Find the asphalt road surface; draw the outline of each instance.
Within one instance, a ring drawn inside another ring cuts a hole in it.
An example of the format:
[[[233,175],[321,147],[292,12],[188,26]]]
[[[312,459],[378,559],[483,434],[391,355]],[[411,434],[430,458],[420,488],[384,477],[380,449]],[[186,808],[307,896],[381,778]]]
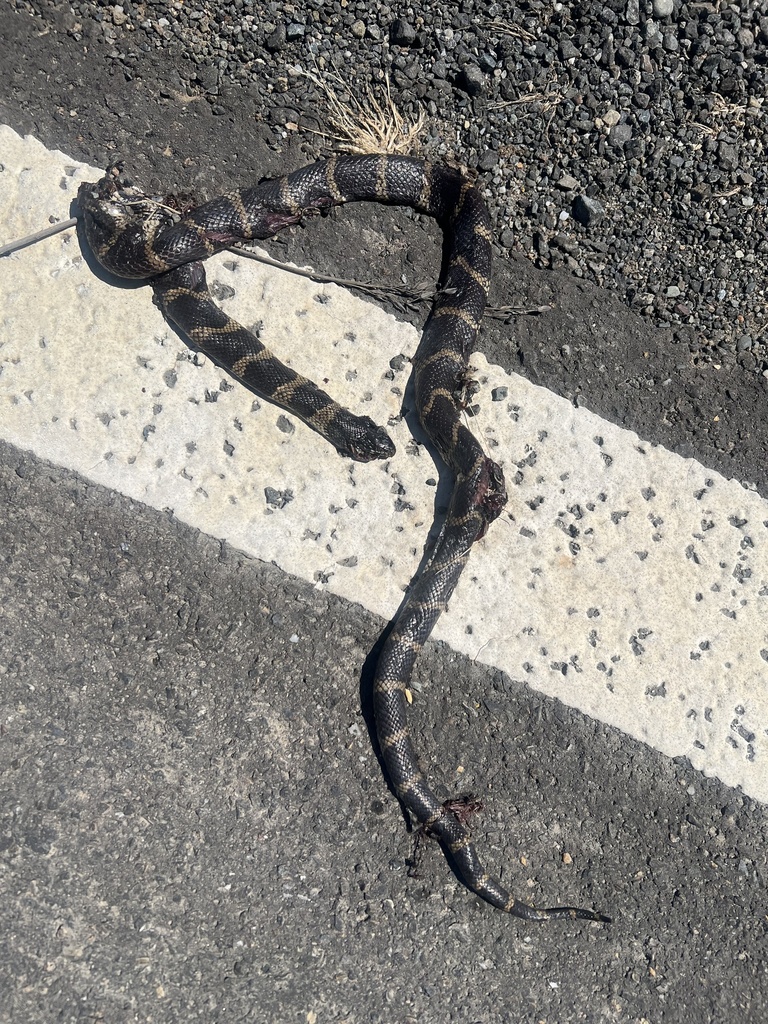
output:
[[[522,898],[538,903],[579,902],[612,914],[611,926],[571,924],[534,927],[496,913],[466,892],[434,843],[416,844],[387,785],[374,749],[369,690],[375,650],[386,621],[364,607],[244,553],[158,509],[3,440],[0,444],[0,712],[0,1019],[15,1022],[368,1022],[656,1022],[763,1021],[768,1013],[766,866],[768,815],[761,800],[694,769],[686,756],[671,757],[439,642],[429,644],[418,664],[429,693],[412,723],[417,743],[437,766],[462,764],[462,786],[481,795],[487,807],[471,825],[487,860]],[[487,326],[482,347],[489,359],[637,434],[741,482],[766,499],[766,381],[735,364],[719,372],[689,363],[683,334],[652,328],[611,295],[562,273],[544,274],[515,257],[495,267],[495,294],[510,303],[555,306],[544,327],[533,317]],[[138,67],[153,87],[124,93],[119,137],[148,181],[194,165],[199,189],[292,169],[310,158],[293,136],[283,142],[250,115],[246,97],[229,96],[219,117],[189,103],[182,123],[162,84],[169,69],[150,53]],[[61,32],[39,33],[32,18],[2,7],[0,29],[16,72],[0,81],[0,121],[80,160],[104,167],[116,147],[111,119],[70,117],[72,92],[104,93],[109,46]],[[399,220],[403,251],[374,267],[357,240],[365,229],[390,230],[392,211],[365,208],[296,233],[277,247],[281,258],[311,258],[332,275],[398,280],[401,271],[429,281],[439,260],[440,236],[420,219]],[[0,374],[0,432],[10,394],[11,363]],[[8,319],[0,335],[3,348],[18,341]],[[716,431],[708,428],[713,410],[726,410]]]

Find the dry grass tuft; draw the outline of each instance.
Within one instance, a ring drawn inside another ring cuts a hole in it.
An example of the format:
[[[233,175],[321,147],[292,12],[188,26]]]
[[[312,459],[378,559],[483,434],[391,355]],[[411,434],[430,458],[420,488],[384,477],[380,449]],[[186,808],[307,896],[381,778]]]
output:
[[[338,149],[345,152],[361,154],[375,154],[379,153],[406,154],[416,152],[426,123],[425,113],[421,110],[415,121],[410,121],[401,114],[391,96],[388,75],[385,81],[385,92],[380,101],[368,85],[363,99],[357,98],[336,69],[330,79],[311,72],[303,73],[324,92],[328,102],[327,120],[332,130],[312,132],[332,141]],[[340,99],[332,83],[334,79],[341,88],[351,96],[352,107]]]

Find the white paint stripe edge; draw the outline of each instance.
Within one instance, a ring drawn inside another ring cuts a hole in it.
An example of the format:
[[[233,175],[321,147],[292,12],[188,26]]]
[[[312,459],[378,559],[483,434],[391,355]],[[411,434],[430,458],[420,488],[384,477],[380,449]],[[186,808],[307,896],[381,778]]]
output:
[[[475,550],[449,610],[434,633],[453,647],[638,738],[764,801],[768,799],[768,502],[692,460],[684,460],[477,358],[481,411],[472,426],[505,469],[511,497],[507,512]],[[90,274],[71,230],[1,263],[0,430],[6,440],[157,508],[172,508],[179,519],[389,618],[419,561],[435,504],[437,470],[426,450],[414,445],[405,422],[392,426],[398,453],[389,463],[358,466],[342,459],[304,426],[253,396],[185,347],[154,310],[149,289],[111,289]],[[210,278],[235,291],[224,308],[247,325],[263,320],[262,340],[299,370],[323,382],[339,401],[384,423],[398,414],[409,370],[390,372],[390,358],[415,351],[417,332],[335,287],[315,284],[226,255],[208,263]],[[0,221],[8,241],[66,216],[80,180],[95,180],[101,173],[0,127]],[[265,487],[283,494],[282,509],[267,503]],[[429,698],[429,681],[422,679],[416,700]]]

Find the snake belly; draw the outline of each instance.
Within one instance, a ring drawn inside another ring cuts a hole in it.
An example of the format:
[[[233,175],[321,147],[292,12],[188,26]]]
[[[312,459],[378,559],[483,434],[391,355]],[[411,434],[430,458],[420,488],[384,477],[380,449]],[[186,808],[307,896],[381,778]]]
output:
[[[396,794],[425,830],[439,839],[469,889],[502,911],[528,920],[579,919],[605,922],[610,919],[594,911],[571,907],[538,909],[519,901],[483,868],[465,825],[449,805],[440,803],[429,787],[408,729],[406,692],[417,657],[454,590],[474,544],[499,515],[507,500],[502,468],[489,458],[462,420],[461,412],[472,390],[467,361],[474,348],[489,289],[492,233],[487,209],[477,188],[459,171],[401,155],[335,156],[282,177],[228,193],[196,206],[179,198],[152,199],[124,178],[116,164],[98,184],[82,184],[77,195],[88,243],[103,268],[119,277],[150,279],[159,307],[199,348],[262,396],[298,415],[346,456],[361,461],[393,456],[394,446],[383,428],[342,408],[321,389],[280,362],[258,339],[218,309],[208,292],[202,259],[231,245],[266,238],[312,214],[355,200],[410,206],[437,219],[446,235],[447,254],[442,283],[413,361],[417,412],[426,434],[456,478],[448,512],[430,558],[416,580],[381,649],[373,683],[375,726],[383,759]]]

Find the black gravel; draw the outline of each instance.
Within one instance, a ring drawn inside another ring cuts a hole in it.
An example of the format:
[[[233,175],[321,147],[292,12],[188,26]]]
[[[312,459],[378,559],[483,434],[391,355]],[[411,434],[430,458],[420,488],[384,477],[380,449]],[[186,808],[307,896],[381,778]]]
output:
[[[311,0],[291,5],[236,0],[229,4],[200,0],[112,4],[12,0],[10,5],[37,18],[43,31],[64,34],[88,47],[107,44],[116,93],[103,97],[119,118],[122,90],[140,78],[147,54],[157,53],[173,64],[179,102],[205,102],[214,116],[226,116],[233,94],[247,90],[255,118],[269,124],[277,141],[297,130],[324,128],[325,97],[303,72],[327,75],[339,69],[356,90],[390,77],[398,104],[406,114],[424,109],[431,119],[426,154],[452,156],[483,173],[501,246],[522,250],[537,267],[561,268],[616,291],[630,307],[658,325],[690,325],[696,360],[718,364],[738,361],[748,372],[768,376],[768,320],[763,267],[768,250],[765,216],[768,183],[763,108],[768,80],[768,1],[752,0],[730,5],[633,0],[556,4],[535,0],[517,5],[466,0],[450,5]]]

